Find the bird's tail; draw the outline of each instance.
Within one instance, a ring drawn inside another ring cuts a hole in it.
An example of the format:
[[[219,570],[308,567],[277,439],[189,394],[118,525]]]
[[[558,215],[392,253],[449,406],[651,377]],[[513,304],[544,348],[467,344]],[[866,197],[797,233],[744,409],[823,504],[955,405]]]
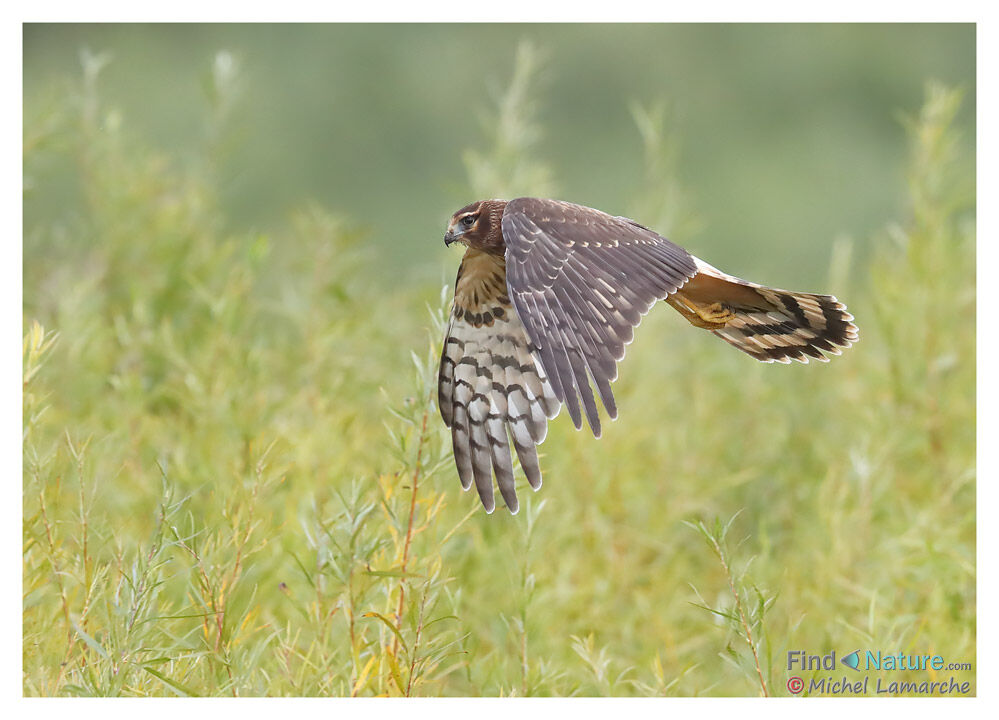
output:
[[[695,258],[699,272],[675,293],[667,298],[668,302],[693,324],[709,330],[732,345],[761,361],[788,363],[793,359],[806,364],[810,358],[827,361],[824,353],[838,355],[858,339],[858,330],[846,306],[830,295],[787,291],[763,286],[728,275]]]

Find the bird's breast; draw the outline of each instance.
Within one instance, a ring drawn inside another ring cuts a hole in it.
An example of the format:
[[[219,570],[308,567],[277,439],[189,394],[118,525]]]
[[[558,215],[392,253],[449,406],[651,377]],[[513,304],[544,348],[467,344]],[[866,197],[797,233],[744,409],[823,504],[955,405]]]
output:
[[[469,248],[463,258],[456,281],[454,311],[455,317],[461,317],[475,326],[491,325],[498,319],[505,319],[512,310],[507,292],[505,262],[504,257]]]

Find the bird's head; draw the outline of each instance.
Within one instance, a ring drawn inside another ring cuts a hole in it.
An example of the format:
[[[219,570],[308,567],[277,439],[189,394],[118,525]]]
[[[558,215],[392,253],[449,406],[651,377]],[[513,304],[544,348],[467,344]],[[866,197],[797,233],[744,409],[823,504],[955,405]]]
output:
[[[502,254],[505,250],[503,241],[501,224],[503,211],[507,201],[499,200],[484,200],[472,203],[455,212],[450,219],[444,238],[445,245],[449,246],[453,243],[460,243],[468,247],[487,252]]]

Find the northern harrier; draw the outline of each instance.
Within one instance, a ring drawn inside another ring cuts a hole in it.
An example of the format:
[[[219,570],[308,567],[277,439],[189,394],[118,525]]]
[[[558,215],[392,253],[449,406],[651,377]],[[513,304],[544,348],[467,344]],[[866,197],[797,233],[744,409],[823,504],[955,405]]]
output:
[[[536,490],[542,485],[536,446],[545,439],[548,419],[555,417],[564,403],[576,428],[581,428],[583,411],[595,436],[600,436],[600,421],[591,382],[611,419],[618,415],[610,385],[636,326],[657,301],[665,300],[695,326],[708,330],[761,362],[826,361],[823,351],[837,355],[859,338],[852,317],[834,296],[772,289],[725,274],[635,221],[571,203],[546,199],[520,198],[509,201],[487,200],[470,204],[453,214],[444,238],[445,244],[460,243],[467,247],[457,274],[453,306],[439,368],[439,408],[444,421],[451,430],[455,461],[463,489],[469,489],[473,481],[487,513],[494,510],[492,475],[510,512],[518,512],[509,436],[530,486]]]

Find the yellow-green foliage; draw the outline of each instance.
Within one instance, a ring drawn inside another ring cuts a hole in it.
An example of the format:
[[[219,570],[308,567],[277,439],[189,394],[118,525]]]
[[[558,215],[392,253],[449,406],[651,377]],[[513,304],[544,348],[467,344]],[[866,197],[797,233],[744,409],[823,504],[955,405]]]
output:
[[[939,652],[951,662],[975,658],[974,275],[974,187],[962,181],[950,124],[960,105],[959,93],[930,84],[922,113],[906,121],[911,143],[907,215],[886,227],[874,260],[856,264],[844,243],[831,256],[828,288],[849,303],[861,329],[861,342],[828,365],[760,366],[663,309],[647,316],[615,385],[621,415],[598,443],[560,417],[542,448],[546,485],[537,496],[521,482],[522,513],[487,515],[459,488],[434,400],[436,363],[447,297],[436,287],[371,283],[379,267],[352,222],[305,203],[283,228],[264,234],[247,231],[219,211],[212,160],[230,104],[226,94],[232,68],[224,56],[215,66],[211,141],[203,157],[184,159],[142,147],[95,92],[100,59],[89,56],[80,97],[26,123],[25,173],[54,154],[72,157],[86,210],[74,223],[27,228],[24,311],[24,692],[29,695],[721,695],[784,694],[786,650]],[[558,174],[532,157],[535,52],[525,49],[486,149],[465,154],[475,194],[546,192]],[[640,214],[674,229],[693,223],[672,169],[675,141],[664,133],[664,110],[637,106],[633,110],[649,156]]]

